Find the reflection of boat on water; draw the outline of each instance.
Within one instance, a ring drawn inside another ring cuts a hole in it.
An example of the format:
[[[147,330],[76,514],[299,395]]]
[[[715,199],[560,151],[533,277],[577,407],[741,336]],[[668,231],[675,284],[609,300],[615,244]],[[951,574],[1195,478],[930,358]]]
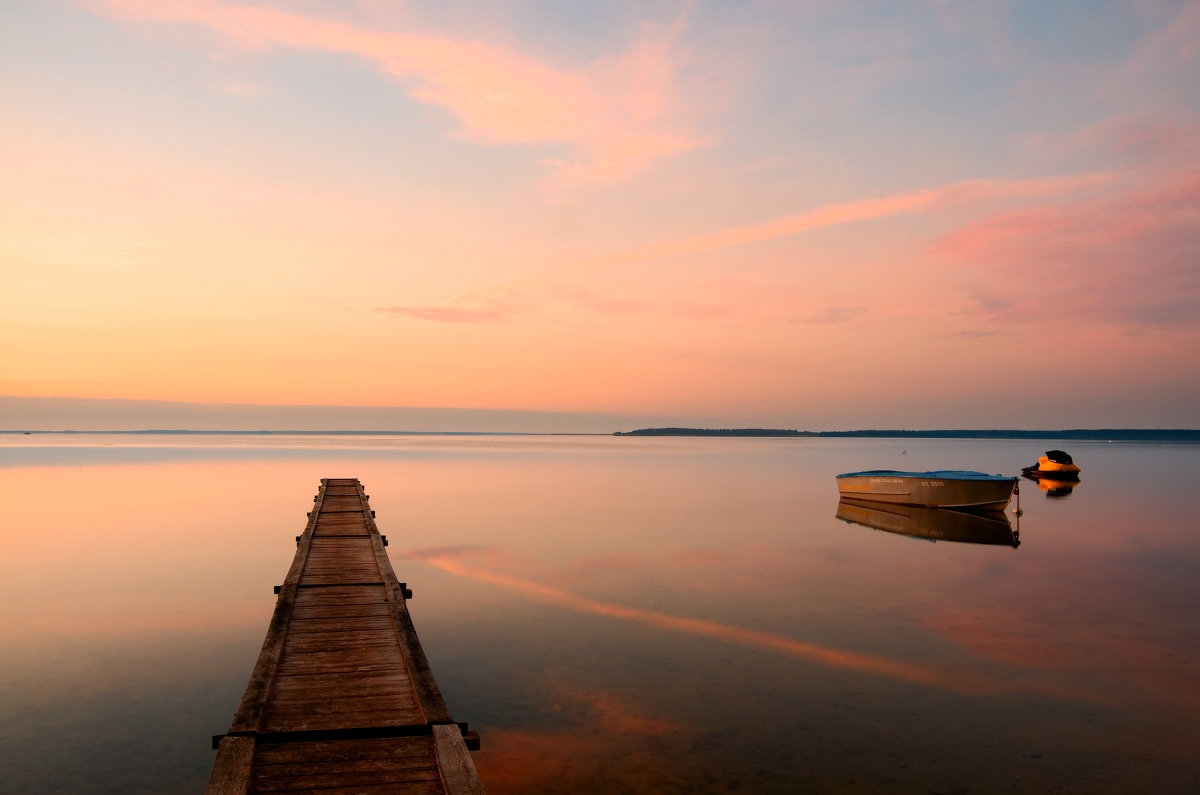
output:
[[[922,472],[909,472],[889,470],[872,470],[836,475],[839,491],[843,498],[895,504],[930,507],[984,509],[1002,511],[1008,505],[1017,483],[1016,478],[971,471],[957,471],[945,470]]]
[[[1051,479],[1071,481],[1079,479],[1080,469],[1069,454],[1060,450],[1048,450],[1045,455],[1039,457],[1034,465],[1022,468],[1022,473],[1027,476],[1040,479]]]
[[[929,540],[1012,546],[1016,548],[1019,544],[1019,532],[1014,530],[1008,517],[1003,511],[981,511],[975,512],[881,503],[864,500],[842,498],[838,505],[836,518],[875,529]]]
[[[1059,478],[1040,478],[1033,474],[1027,474],[1023,476],[1036,482],[1040,489],[1049,498],[1063,498],[1071,495],[1080,484],[1079,479],[1066,480]]]

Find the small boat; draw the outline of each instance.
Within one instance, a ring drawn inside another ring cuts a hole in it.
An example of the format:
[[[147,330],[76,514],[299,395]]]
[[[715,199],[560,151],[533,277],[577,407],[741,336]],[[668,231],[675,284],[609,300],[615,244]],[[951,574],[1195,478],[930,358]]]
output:
[[[1041,479],[1077,480],[1081,470],[1073,461],[1069,454],[1060,450],[1049,450],[1032,466],[1022,468],[1022,473],[1028,476]]]
[[[934,541],[946,541],[1019,547],[1019,533],[1013,527],[1006,514],[999,511],[981,511],[973,512],[881,503],[843,498],[838,503],[836,518],[846,522],[898,534]]]
[[[1009,503],[1017,483],[1017,478],[971,471],[944,470],[921,472],[912,472],[888,470],[871,470],[836,475],[840,495],[844,498],[905,505],[980,510],[1004,510]]]

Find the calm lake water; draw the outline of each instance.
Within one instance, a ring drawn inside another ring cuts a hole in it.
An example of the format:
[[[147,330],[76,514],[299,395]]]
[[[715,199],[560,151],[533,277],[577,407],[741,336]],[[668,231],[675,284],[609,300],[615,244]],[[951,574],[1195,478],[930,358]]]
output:
[[[1200,446],[1009,441],[518,437],[172,437],[0,435],[4,499],[0,501],[0,791],[157,793],[202,792],[213,760],[209,736],[226,731],[257,656],[282,581],[321,477],[359,477],[366,486],[397,575],[415,591],[409,609],[452,714],[482,735],[475,761],[490,793],[746,792],[1191,792],[1200,778],[1200,530],[1193,505],[1200,473]],[[835,473],[869,468],[970,469],[1014,475],[1050,446],[1071,451],[1084,474],[1073,494],[1055,498],[1022,480],[1019,546],[922,540],[839,520]]]

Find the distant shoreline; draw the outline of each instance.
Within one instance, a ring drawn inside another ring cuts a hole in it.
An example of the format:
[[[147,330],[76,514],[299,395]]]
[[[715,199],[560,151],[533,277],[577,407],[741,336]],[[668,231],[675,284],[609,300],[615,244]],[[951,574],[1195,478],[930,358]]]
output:
[[[124,430],[69,430],[0,430],[0,435],[73,435],[92,434],[115,435],[148,435],[261,436],[509,436],[610,435],[606,433],[517,432],[495,431],[420,431],[364,430],[198,430],[176,429]]]
[[[613,436],[664,436],[810,438],[900,438],[963,439],[1053,439],[1111,441],[1161,441],[1200,442],[1200,430],[1192,429],[1076,429],[1054,430],[896,430],[806,431],[787,429],[765,429],[755,428],[733,429],[659,428],[649,428],[625,432],[615,432]]]
[[[579,432],[445,431],[347,430],[198,430],[176,429],[119,430],[0,430],[1,436],[96,435],[146,436],[298,436],[321,437],[347,436],[364,437],[425,436],[495,436],[499,437],[586,436],[744,437],[773,438],[878,438],[927,439],[1004,439],[1025,440],[1050,439],[1096,441],[1200,442],[1200,429],[1096,429],[1018,430],[937,429],[927,430],[866,429],[843,431],[804,431],[792,429],[741,428],[721,429],[663,427],[609,433]]]

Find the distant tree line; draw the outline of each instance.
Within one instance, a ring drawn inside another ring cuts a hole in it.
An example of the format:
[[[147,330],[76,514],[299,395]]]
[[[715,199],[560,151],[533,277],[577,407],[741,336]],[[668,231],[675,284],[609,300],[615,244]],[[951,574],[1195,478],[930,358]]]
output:
[[[740,429],[712,429],[668,427],[642,429],[625,432],[615,432],[613,436],[705,436],[728,437],[847,437],[870,438],[951,438],[974,439],[1052,439],[1113,441],[1200,442],[1200,430],[1192,429],[1077,429],[1055,430],[876,430],[826,431],[804,431],[789,429],[744,428]]]
[[[726,429],[701,429],[669,427],[667,428],[656,428],[642,429],[626,432],[617,432],[612,435],[669,436],[725,436],[729,437],[760,436],[770,437],[791,436],[812,436],[817,434],[795,430],[764,429],[758,428]]]

